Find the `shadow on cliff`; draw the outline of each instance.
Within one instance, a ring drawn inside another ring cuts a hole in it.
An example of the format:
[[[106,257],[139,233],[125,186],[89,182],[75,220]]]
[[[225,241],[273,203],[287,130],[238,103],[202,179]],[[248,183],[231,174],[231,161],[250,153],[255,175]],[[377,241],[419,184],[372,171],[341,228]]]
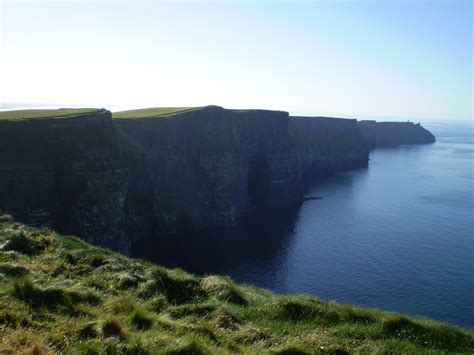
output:
[[[240,225],[235,227],[210,228],[167,236],[157,236],[152,239],[136,241],[132,246],[132,255],[156,262],[168,266],[178,266],[192,272],[201,274],[206,273],[224,273],[232,275],[232,270],[243,265],[250,265],[260,264],[267,268],[278,264],[279,256],[284,250],[288,250],[288,245],[294,237],[294,229],[301,204],[283,208],[284,207],[262,210],[258,210],[242,219]]]

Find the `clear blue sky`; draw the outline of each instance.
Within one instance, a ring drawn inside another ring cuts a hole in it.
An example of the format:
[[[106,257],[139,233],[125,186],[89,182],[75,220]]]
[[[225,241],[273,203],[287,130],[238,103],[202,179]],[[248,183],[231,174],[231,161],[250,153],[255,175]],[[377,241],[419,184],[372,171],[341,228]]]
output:
[[[260,108],[279,109],[301,114],[335,114],[349,116],[384,116],[471,119],[473,112],[473,6],[471,1],[304,1],[300,2],[240,1],[187,2],[93,1],[40,1],[18,2],[1,0],[0,102],[58,103],[94,106],[187,106],[215,104],[231,108]]]

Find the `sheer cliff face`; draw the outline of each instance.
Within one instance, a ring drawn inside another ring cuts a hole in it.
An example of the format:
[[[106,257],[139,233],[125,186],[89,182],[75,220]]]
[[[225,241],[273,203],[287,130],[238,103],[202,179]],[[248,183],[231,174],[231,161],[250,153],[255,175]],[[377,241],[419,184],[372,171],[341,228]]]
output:
[[[370,148],[408,144],[424,144],[436,142],[434,135],[419,124],[415,124],[411,122],[387,122],[365,121],[359,121],[358,125],[362,135],[367,142]]]
[[[344,119],[313,117],[289,117],[287,112],[256,110],[230,110],[212,106],[161,117],[114,119],[106,110],[66,117],[0,121],[0,211],[11,214],[19,221],[37,225],[48,225],[64,233],[76,234],[96,244],[128,252],[133,241],[202,227],[235,224],[240,216],[259,208],[296,203],[303,197],[303,185],[316,175],[331,173],[366,165],[368,158],[367,141],[371,146],[388,143],[394,134],[400,142],[420,143],[430,140],[431,134],[418,126],[367,123]]]
[[[103,110],[91,113],[59,118],[38,118],[22,120],[0,120],[0,210],[7,212],[24,222],[37,225],[48,225],[66,233],[76,233],[95,243],[123,250],[128,247],[123,230],[123,208],[127,181],[126,169],[121,159],[118,142],[110,112]]]
[[[176,232],[184,229],[208,226],[235,224],[239,216],[256,208],[279,204],[288,204],[299,200],[302,195],[302,187],[297,164],[288,134],[288,114],[283,112],[256,110],[241,111],[224,109],[217,107],[207,107],[203,109],[165,117],[134,119],[117,119],[116,124],[122,134],[127,136],[126,145],[132,148],[127,152],[130,159],[130,184],[126,205],[130,232],[147,226],[143,232],[149,236]]]
[[[354,168],[367,166],[368,160],[368,147],[359,130],[356,120],[325,117],[291,117],[289,127],[290,134],[298,152],[298,157],[303,179],[305,185],[309,184],[315,176],[329,174],[341,171],[349,170]]]

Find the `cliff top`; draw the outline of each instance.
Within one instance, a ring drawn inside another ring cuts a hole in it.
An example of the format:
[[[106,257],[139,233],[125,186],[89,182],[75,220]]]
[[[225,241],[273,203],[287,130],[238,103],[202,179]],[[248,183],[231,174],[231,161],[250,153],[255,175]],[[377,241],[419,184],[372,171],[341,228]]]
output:
[[[357,121],[357,119],[351,118],[340,117],[320,116],[290,116],[290,119],[301,120],[301,119],[306,120],[310,119],[315,120],[324,121],[328,122],[329,121],[343,121],[352,122]]]
[[[227,276],[196,276],[179,269],[169,269],[92,246],[77,238],[59,235],[45,228],[35,228],[16,223],[9,215],[0,215],[0,326],[1,332],[0,353],[118,353],[151,354],[264,353],[297,354],[326,353],[400,353],[471,352],[474,347],[474,333],[448,324],[386,312],[323,301],[309,296],[277,295],[262,289],[233,283]]]
[[[180,113],[197,110],[203,107],[155,107],[153,108],[147,108],[115,112],[111,113],[113,118],[134,118],[157,117],[164,117],[169,116]]]
[[[4,111],[0,111],[0,119],[11,120],[31,119],[38,118],[55,118],[72,116],[87,113],[95,112],[101,110],[93,108],[60,108],[58,109],[40,109],[20,110]]]
[[[268,112],[277,113],[282,113],[288,115],[288,113],[284,111],[269,110],[261,109],[225,109],[222,107],[214,105],[207,105],[209,106],[193,107],[163,107],[147,108],[115,112],[112,113],[112,117],[118,119],[124,119],[162,117],[171,117],[183,113],[200,110],[221,110],[229,112],[238,113],[264,113]]]

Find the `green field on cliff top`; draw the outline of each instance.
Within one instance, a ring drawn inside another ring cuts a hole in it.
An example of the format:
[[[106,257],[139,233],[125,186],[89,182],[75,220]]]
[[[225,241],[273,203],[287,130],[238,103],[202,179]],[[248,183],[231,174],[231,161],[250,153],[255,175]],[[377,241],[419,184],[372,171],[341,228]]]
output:
[[[40,109],[20,110],[4,111],[0,111],[0,119],[11,119],[13,120],[37,118],[54,117],[60,117],[69,116],[92,112],[97,111],[97,109],[89,108],[62,108],[58,109]]]
[[[8,215],[0,215],[0,353],[149,354],[210,354],[251,353],[309,354],[324,353],[342,354],[350,352],[377,353],[417,353],[474,352],[474,333],[448,324],[386,312],[323,301],[305,295],[283,296],[250,286],[235,284],[226,276],[196,276],[179,269],[169,269],[140,260],[132,259],[108,250],[92,246],[78,238],[59,235],[45,228],[32,228],[16,222]]]
[[[155,108],[148,108],[132,110],[122,111],[112,113],[113,118],[139,118],[152,117],[167,116],[179,113],[196,110],[202,107],[157,107]]]

